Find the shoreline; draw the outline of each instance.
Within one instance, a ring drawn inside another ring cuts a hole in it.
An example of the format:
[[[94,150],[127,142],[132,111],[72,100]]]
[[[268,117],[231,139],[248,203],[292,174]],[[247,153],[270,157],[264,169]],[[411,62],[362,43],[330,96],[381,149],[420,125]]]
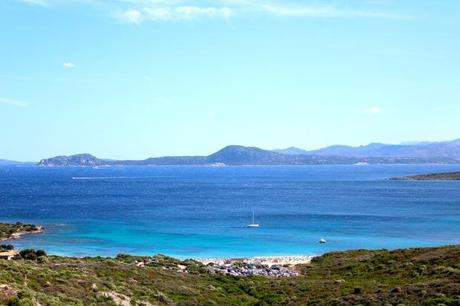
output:
[[[178,260],[164,256],[144,257],[121,255],[115,259],[105,258],[87,258],[79,259],[49,256],[41,259],[32,257],[14,258],[12,262],[0,260],[0,304],[5,305],[11,301],[18,301],[30,304],[44,305],[52,301],[60,305],[66,305],[73,301],[78,301],[83,305],[92,305],[99,301],[122,305],[140,304],[149,305],[203,305],[207,304],[222,305],[313,305],[355,305],[359,304],[424,305],[444,304],[453,305],[458,299],[458,287],[457,266],[460,259],[460,246],[368,251],[363,249],[343,252],[336,252],[313,261],[309,266],[286,267],[280,266],[267,267],[260,265],[246,265],[239,263],[227,266],[205,265],[189,260]],[[27,295],[22,293],[26,285]]]
[[[31,234],[39,234],[44,232],[44,227],[42,226],[36,226],[37,229],[36,230],[28,231],[19,231],[11,234],[11,236],[9,237],[0,238],[0,242],[9,241],[19,240],[23,238],[21,237]]]
[[[229,264],[238,263],[253,264],[257,264],[269,266],[277,265],[286,266],[295,266],[301,264],[309,264],[315,256],[311,255],[306,255],[284,256],[265,256],[243,257],[227,257],[205,258],[193,258],[193,260],[197,261],[205,265],[212,264],[224,265]]]
[[[231,258],[210,258],[194,259],[198,262],[206,266],[209,271],[222,274],[236,276],[255,276],[253,275],[272,277],[290,277],[299,276],[299,265],[308,265],[311,263],[313,256],[259,256],[255,257]]]

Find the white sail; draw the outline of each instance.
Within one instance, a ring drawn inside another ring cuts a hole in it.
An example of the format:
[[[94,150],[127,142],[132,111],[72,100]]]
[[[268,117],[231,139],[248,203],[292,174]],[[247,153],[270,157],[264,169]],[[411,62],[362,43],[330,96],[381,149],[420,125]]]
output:
[[[259,224],[255,223],[255,214],[253,210],[252,223],[247,225],[247,227],[256,228],[254,227],[259,227]]]

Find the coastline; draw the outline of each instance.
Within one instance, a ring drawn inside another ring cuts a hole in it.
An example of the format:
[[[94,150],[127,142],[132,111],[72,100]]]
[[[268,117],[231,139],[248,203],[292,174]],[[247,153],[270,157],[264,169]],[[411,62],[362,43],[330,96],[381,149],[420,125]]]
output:
[[[394,250],[357,250],[331,253],[317,257],[310,264],[290,268],[279,266],[268,268],[261,265],[244,265],[240,263],[223,267],[201,264],[191,260],[179,260],[162,255],[150,257],[121,255],[116,258],[78,258],[50,256],[12,258],[11,260],[0,260],[0,304],[45,305],[52,301],[57,305],[68,305],[78,301],[83,305],[105,304],[132,305],[323,305],[384,305],[457,305],[459,289],[458,284],[458,264],[460,257],[460,245],[429,248],[410,248]]]
[[[240,277],[241,276],[249,276],[254,275],[276,277],[289,277],[298,276],[300,271],[298,265],[307,265],[311,263],[313,256],[268,256],[266,257],[228,258],[213,258],[197,259],[195,260],[206,266],[209,271]]]
[[[390,180],[401,181],[456,181],[460,180],[460,171],[455,171],[457,172],[445,172],[433,173],[414,175],[410,176],[394,177],[390,178]]]
[[[36,226],[36,228],[35,230],[27,231],[19,231],[11,234],[11,236],[2,238],[0,238],[0,242],[7,241],[12,241],[21,239],[23,236],[31,234],[39,234],[44,232],[44,227],[42,226]]]
[[[265,256],[243,257],[232,257],[210,258],[195,258],[195,260],[205,265],[212,264],[216,264],[223,265],[236,263],[238,262],[248,264],[257,264],[269,266],[277,265],[286,266],[293,266],[301,264],[309,264],[315,256],[307,255],[300,255],[298,256]]]

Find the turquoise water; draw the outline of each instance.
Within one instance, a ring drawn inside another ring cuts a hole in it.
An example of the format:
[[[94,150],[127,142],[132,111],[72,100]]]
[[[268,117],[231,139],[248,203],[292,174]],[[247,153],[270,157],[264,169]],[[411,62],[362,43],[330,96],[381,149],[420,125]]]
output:
[[[13,243],[20,247],[42,248],[53,254],[83,256],[92,255],[113,256],[120,252],[143,255],[160,253],[180,257],[202,257],[321,254],[327,251],[362,248],[391,248],[440,245],[460,243],[460,181],[388,181],[389,177],[430,172],[460,170],[460,165],[372,165],[366,166],[218,167],[158,167],[72,168],[0,167],[0,221],[23,221],[46,226],[46,234],[31,235]],[[251,222],[253,209],[261,228],[248,228],[244,226]],[[328,244],[318,244],[319,238],[326,238]]]

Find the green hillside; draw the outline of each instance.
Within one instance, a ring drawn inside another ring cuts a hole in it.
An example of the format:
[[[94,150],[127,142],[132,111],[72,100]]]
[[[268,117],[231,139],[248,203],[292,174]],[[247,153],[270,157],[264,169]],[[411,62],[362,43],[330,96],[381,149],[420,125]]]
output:
[[[301,276],[277,278],[255,276],[245,277],[236,277],[210,272],[207,267],[194,261],[180,261],[163,256],[145,257],[119,256],[115,259],[50,257],[41,256],[34,260],[0,260],[0,304],[13,305],[287,305],[460,305],[460,245],[447,247],[407,249],[391,251],[384,250],[374,251],[361,250],[331,253],[315,258],[310,265],[298,266]],[[140,266],[139,262],[147,262],[146,266]]]

